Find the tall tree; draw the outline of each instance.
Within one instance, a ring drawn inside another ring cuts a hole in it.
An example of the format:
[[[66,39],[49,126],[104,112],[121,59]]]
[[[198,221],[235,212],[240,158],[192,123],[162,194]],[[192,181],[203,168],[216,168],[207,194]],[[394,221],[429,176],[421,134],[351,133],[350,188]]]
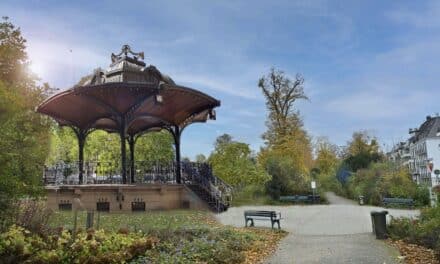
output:
[[[214,145],[215,148],[219,148],[221,145],[228,144],[232,142],[232,136],[226,133],[222,135],[217,137]]]
[[[312,150],[309,136],[303,128],[303,124],[299,112],[295,107],[295,103],[301,99],[308,99],[304,92],[304,80],[299,74],[293,81],[286,76],[282,71],[272,68],[268,74],[260,79],[258,85],[262,92],[266,100],[266,105],[268,112],[266,124],[268,129],[263,135],[266,145],[260,152],[258,158],[260,163],[265,167],[267,171],[272,177],[271,181],[267,185],[267,191],[274,197],[284,192],[300,191],[306,184],[309,180],[309,170],[312,165]],[[285,189],[279,190],[276,186],[283,182]],[[288,184],[293,187],[287,188]]]
[[[321,173],[325,175],[335,174],[337,167],[339,163],[338,152],[338,147],[335,145],[329,142],[327,138],[317,138],[315,148],[316,153],[315,166],[319,171]]]
[[[15,27],[5,16],[0,23],[0,139],[0,193],[0,210],[4,216],[7,210],[11,208],[12,200],[19,197],[33,195],[41,181],[41,173],[48,150],[48,133],[50,122],[45,118],[34,112],[35,107],[46,97],[49,89],[48,85],[38,85],[35,76],[29,73],[28,66],[29,62],[25,48],[26,40],[22,37],[20,29]]]
[[[199,163],[203,163],[207,161],[207,157],[206,159],[205,155],[201,154],[198,154],[197,156],[196,154],[195,161]]]
[[[359,132],[354,132],[351,141],[349,141],[346,148],[345,159],[345,163],[350,167],[353,172],[355,172],[360,169],[366,168],[373,162],[377,162],[382,160],[383,156],[379,149],[379,145],[376,138],[372,137],[365,131],[357,131]]]
[[[266,100],[266,106],[268,110],[268,119],[266,123],[268,127],[268,131],[263,136],[263,137],[269,145],[276,144],[278,140],[282,139],[289,134],[291,130],[302,126],[302,122],[298,110],[295,109],[294,104],[298,99],[308,99],[304,92],[304,78],[298,74],[293,81],[286,76],[283,71],[272,68],[268,74],[259,79],[258,85],[262,92]]]

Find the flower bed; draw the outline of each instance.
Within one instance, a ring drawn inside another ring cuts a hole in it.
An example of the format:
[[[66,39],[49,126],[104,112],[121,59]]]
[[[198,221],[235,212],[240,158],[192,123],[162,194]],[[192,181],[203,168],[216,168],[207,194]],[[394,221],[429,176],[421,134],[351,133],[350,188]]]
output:
[[[219,225],[208,212],[178,211],[176,212],[117,215],[101,215],[101,219],[104,229],[94,230],[95,229],[84,230],[78,229],[75,236],[71,230],[63,227],[55,228],[56,224],[63,223],[67,228],[71,226],[72,213],[60,213],[51,220],[52,227],[44,234],[33,233],[21,227],[15,226],[10,227],[8,231],[0,235],[0,258],[3,263],[258,263],[275,250],[277,243],[286,233],[282,231],[250,228],[237,228]],[[134,222],[138,223],[136,229],[123,227]],[[62,218],[66,222],[59,222]]]

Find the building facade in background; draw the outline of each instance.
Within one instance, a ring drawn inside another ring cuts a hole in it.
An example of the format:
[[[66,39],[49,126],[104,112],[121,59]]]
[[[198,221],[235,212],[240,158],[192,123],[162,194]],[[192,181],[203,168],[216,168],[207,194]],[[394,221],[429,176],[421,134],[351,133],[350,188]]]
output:
[[[432,189],[440,184],[440,117],[437,115],[433,117],[427,116],[425,121],[417,128],[408,130],[411,136],[406,142],[401,142],[394,146],[392,150],[388,155],[389,159],[393,161],[398,162],[408,167],[412,175],[413,179],[417,184],[425,186],[430,190],[431,204],[436,204],[437,197]]]

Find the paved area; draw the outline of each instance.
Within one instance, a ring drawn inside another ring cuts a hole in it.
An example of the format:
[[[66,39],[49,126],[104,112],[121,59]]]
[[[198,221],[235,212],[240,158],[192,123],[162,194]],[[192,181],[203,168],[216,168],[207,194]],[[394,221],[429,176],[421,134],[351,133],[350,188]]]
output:
[[[337,196],[337,195],[331,192],[328,192],[325,194],[327,199],[330,204],[345,205],[358,205],[358,203],[352,200],[344,198],[344,197]]]
[[[370,212],[374,210],[387,210],[389,214],[388,218],[405,216],[414,217],[420,213],[416,210],[385,209],[380,207],[364,206],[359,206],[354,202],[328,192],[329,205],[291,206],[256,206],[234,207],[216,217],[223,223],[236,226],[244,226],[244,218],[243,214],[245,210],[274,210],[282,213],[281,227],[289,232],[289,235],[282,241],[277,252],[265,263],[272,264],[278,263],[282,264],[291,263],[397,263],[396,259],[398,252],[381,241],[375,239],[372,233]],[[270,221],[257,221],[255,226],[270,227]]]

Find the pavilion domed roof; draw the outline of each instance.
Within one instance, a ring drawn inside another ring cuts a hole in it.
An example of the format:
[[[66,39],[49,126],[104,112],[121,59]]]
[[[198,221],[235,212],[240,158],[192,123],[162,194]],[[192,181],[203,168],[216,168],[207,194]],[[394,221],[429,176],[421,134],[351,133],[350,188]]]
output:
[[[54,95],[46,100],[37,108],[38,112],[51,116],[61,125],[75,127],[82,130],[97,129],[102,129],[112,132],[118,132],[122,129],[131,135],[173,126],[184,127],[195,122],[203,122],[210,118],[215,119],[214,108],[220,106],[220,101],[198,90],[178,85],[167,75],[163,74],[153,65],[147,66],[142,60],[144,56],[142,52],[136,53],[131,51],[129,45],[124,45],[120,54],[111,54],[112,62],[106,70],[99,68],[94,70],[93,74],[84,77],[72,88]]]

